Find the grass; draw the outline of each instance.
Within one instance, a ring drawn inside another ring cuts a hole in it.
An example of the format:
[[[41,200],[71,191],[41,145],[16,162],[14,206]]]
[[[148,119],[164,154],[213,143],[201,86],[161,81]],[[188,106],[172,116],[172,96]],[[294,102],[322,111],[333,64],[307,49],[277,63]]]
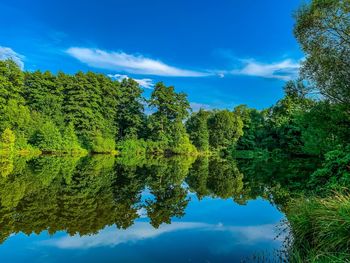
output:
[[[333,196],[325,198],[312,198],[308,199],[300,198],[292,200],[288,205],[287,214],[288,219],[292,236],[289,252],[289,257],[291,262],[350,262],[350,195],[337,193]]]

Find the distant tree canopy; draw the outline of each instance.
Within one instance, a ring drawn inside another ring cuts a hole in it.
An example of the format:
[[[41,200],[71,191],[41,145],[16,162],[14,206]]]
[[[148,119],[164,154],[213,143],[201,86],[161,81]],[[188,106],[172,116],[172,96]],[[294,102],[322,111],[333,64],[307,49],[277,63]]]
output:
[[[91,72],[79,72],[73,75],[69,75],[62,72],[54,74],[48,71],[22,72],[18,66],[12,60],[0,61],[0,132],[10,130],[15,135],[14,149],[19,150],[37,148],[44,152],[76,154],[88,151],[99,153],[106,153],[113,152],[116,148],[136,153],[144,152],[157,153],[191,154],[200,151],[206,151],[231,145],[235,142],[241,133],[241,123],[233,113],[228,111],[218,111],[205,113],[208,117],[201,117],[203,112],[198,113],[198,123],[189,124],[196,112],[190,118],[190,105],[186,94],[176,92],[174,86],[165,86],[162,82],[157,83],[149,99],[142,97],[143,91],[138,83],[131,79],[125,79],[119,82],[104,75]],[[210,118],[218,118],[221,114],[229,117],[213,123]],[[225,130],[216,135],[218,125],[227,126]],[[150,115],[146,115],[144,110],[145,106],[153,111]],[[189,119],[188,125],[184,123]]]

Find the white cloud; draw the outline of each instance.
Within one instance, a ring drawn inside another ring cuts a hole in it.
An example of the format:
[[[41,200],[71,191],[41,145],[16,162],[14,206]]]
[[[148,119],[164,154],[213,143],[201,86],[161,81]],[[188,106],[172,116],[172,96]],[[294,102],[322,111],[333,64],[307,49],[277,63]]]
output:
[[[49,240],[40,241],[39,245],[51,246],[63,249],[86,249],[94,247],[114,247],[120,244],[155,238],[164,234],[183,230],[212,231],[226,232],[233,235],[232,241],[237,244],[238,243],[253,244],[260,241],[272,241],[276,239],[276,224],[271,224],[252,226],[226,226],[222,224],[210,224],[198,222],[174,222],[171,224],[164,224],[155,230],[148,222],[136,222],[133,226],[125,230],[117,229],[114,227],[108,227],[102,230],[97,235],[81,236],[77,235],[71,236],[67,235]],[[281,236],[279,240],[284,240]]]
[[[196,112],[200,110],[201,109],[208,110],[212,107],[210,105],[201,103],[193,102],[192,103],[191,101],[190,106],[193,112]]]
[[[154,85],[153,80],[148,78],[138,79],[132,78],[134,80],[142,87],[146,89],[152,89]],[[115,79],[119,81],[122,81],[124,79],[131,78],[128,75],[118,74],[108,74],[109,77]]]
[[[151,79],[146,78],[142,79],[133,79],[138,83],[139,83],[140,86],[147,89],[152,89],[154,85],[153,80]]]
[[[12,49],[8,47],[6,47],[0,46],[0,60],[12,59],[22,70],[24,68],[24,64],[23,62],[24,56],[21,55],[17,53]]]
[[[67,235],[63,237],[55,239],[43,241],[41,244],[45,245],[52,246],[63,249],[77,249],[75,248],[85,249],[93,247],[99,247],[108,246],[113,247],[123,243],[134,242],[141,240],[147,239],[154,238],[163,234],[177,231],[181,230],[202,228],[206,226],[206,224],[200,223],[185,222],[181,223],[179,222],[175,222],[169,225],[163,225],[157,229],[154,229],[149,223],[145,222],[137,222],[130,228],[123,230],[115,229],[115,227],[108,227],[99,232],[98,234],[89,236],[82,236],[82,237],[78,235],[72,236]]]
[[[126,72],[135,74],[163,76],[184,77],[202,77],[211,75],[210,73],[183,69],[168,65],[161,61],[145,57],[141,55],[128,54],[121,51],[113,51],[111,52],[98,49],[75,47],[71,47],[65,52],[84,63],[92,67]]]
[[[218,77],[220,78],[224,78],[225,76],[225,74],[223,73],[218,73]]]
[[[284,80],[285,81],[290,80],[297,77],[300,66],[300,63],[290,59],[286,59],[282,61],[273,63],[266,63],[258,62],[252,59],[250,60],[243,60],[244,65],[242,68],[233,70],[230,73],[234,75],[242,75],[260,77],[267,78]]]

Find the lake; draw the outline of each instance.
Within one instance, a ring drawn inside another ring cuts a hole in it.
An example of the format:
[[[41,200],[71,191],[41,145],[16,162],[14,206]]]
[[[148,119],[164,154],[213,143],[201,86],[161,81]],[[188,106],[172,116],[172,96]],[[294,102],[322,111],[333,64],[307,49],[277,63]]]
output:
[[[291,188],[298,186],[288,184],[288,178],[295,176],[303,177],[290,162],[284,162],[287,166],[277,162],[264,161],[259,162],[233,160],[216,157],[180,157],[153,159],[117,158],[110,156],[99,155],[80,158],[47,156],[31,159],[21,158],[1,163],[0,190],[0,263],[15,262],[160,262],[264,262],[278,262],[278,251],[282,248],[284,238],[281,234],[282,222],[285,218],[283,212],[283,201],[290,190],[282,185],[286,184]],[[308,169],[304,164],[302,171],[306,173]],[[278,175],[293,174],[288,177]]]

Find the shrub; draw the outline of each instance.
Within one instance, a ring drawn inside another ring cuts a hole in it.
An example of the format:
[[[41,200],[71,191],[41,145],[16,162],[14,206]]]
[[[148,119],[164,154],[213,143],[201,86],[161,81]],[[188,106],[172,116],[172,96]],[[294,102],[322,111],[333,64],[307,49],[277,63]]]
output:
[[[332,151],[328,152],[325,156],[325,160],[321,168],[315,171],[311,176],[310,182],[310,186],[318,192],[328,192],[331,190],[340,190],[344,187],[348,187],[350,184],[350,148],[348,147],[345,149],[339,149]]]
[[[114,139],[110,138],[104,138],[101,132],[96,132],[91,145],[92,145],[91,150],[94,153],[108,153],[115,154],[116,152],[116,144]]]

